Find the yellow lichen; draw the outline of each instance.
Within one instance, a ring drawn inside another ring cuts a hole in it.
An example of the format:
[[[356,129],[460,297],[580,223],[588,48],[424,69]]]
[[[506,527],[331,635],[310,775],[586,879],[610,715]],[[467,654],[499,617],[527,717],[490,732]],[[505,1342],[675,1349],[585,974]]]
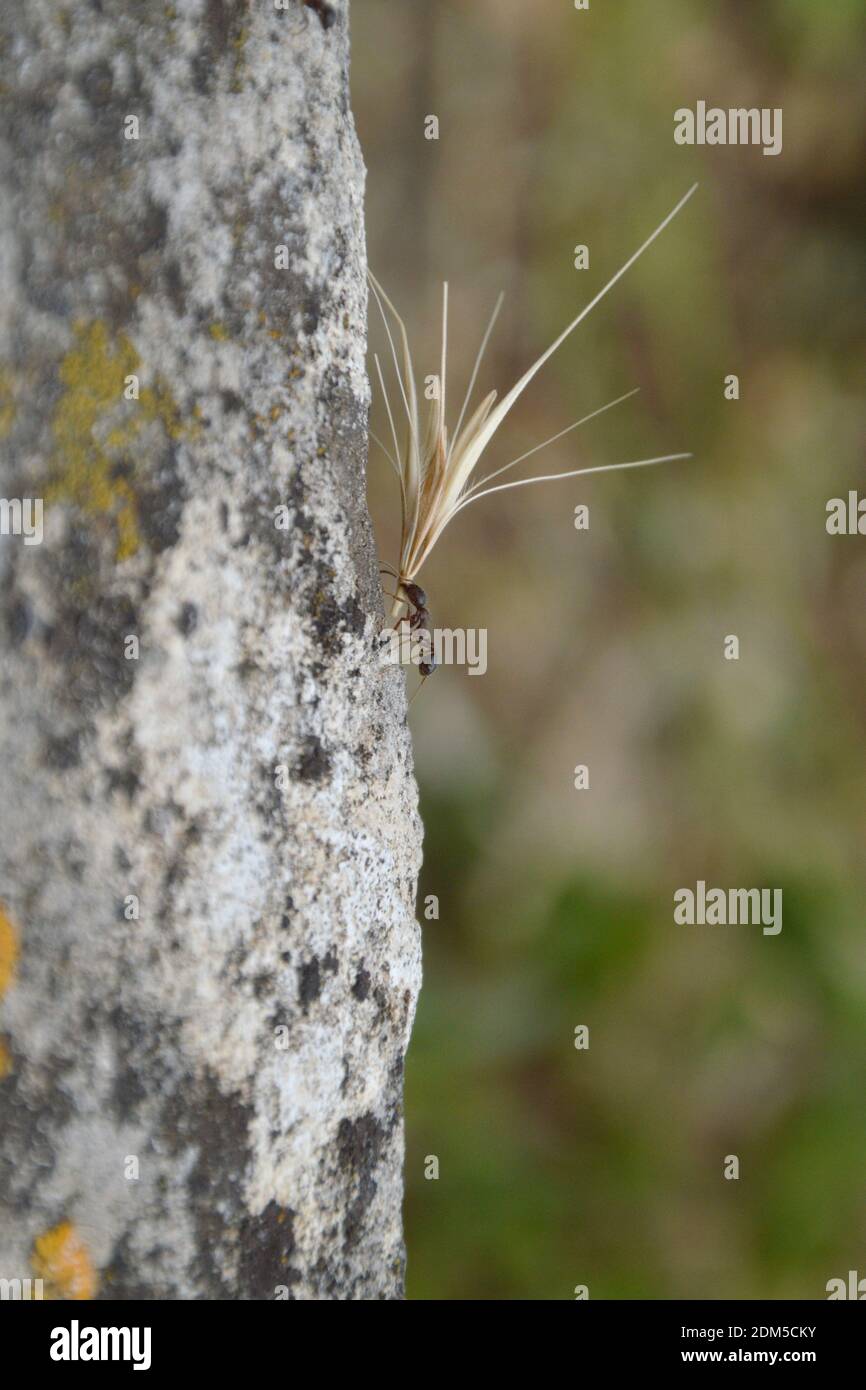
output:
[[[4,1039],[0,1039],[0,1082],[12,1073],[13,1066],[12,1055]]]
[[[139,375],[141,360],[131,341],[121,332],[112,340],[104,323],[95,321],[75,324],[75,343],[61,362],[59,374],[64,390],[53,415],[52,427],[55,443],[54,476],[45,490],[46,501],[70,502],[92,517],[105,517],[113,522],[117,536],[116,558],[120,561],[134,554],[141,543],[138,508],[134,485],[118,465],[129,464],[128,452],[145,424],[159,420],[171,439],[179,438],[184,433],[175,403],[165,385],[158,381],[155,387],[140,387],[138,399],[126,400],[127,378]]]
[[[83,1301],[92,1299],[96,1291],[97,1279],[87,1248],[71,1221],[64,1221],[36,1239],[31,1263],[36,1277],[43,1279],[47,1298]]]
[[[210,335],[217,341],[227,341],[229,338],[229,334],[224,324],[215,320],[209,326]]]
[[[11,385],[6,373],[0,371],[0,439],[6,438],[12,428],[16,412],[16,408]]]
[[[20,950],[18,933],[3,906],[0,903],[0,999],[12,983]]]
[[[234,71],[231,83],[231,92],[238,92],[242,90],[242,81],[245,75],[246,67],[245,47],[249,36],[249,29],[242,26],[232,40],[232,44],[235,51]]]

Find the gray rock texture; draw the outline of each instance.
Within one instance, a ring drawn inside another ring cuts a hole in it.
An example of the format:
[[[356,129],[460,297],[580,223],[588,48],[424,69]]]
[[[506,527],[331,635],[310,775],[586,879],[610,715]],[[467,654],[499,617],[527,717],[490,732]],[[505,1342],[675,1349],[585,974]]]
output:
[[[41,1276],[51,1297],[126,1299],[391,1299],[403,1296],[401,1071],[420,981],[420,937],[413,910],[421,840],[401,673],[376,661],[382,602],[365,496],[367,390],[363,166],[348,104],[348,5],[251,0],[34,1],[4,7],[0,27],[0,497],[44,499],[43,543],[0,536],[0,1278]]]

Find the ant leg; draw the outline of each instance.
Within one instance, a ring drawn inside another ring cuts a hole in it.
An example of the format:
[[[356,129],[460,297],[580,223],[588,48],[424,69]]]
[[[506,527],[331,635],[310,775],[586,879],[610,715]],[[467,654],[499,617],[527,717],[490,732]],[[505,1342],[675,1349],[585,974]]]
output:
[[[426,681],[429,677],[425,674],[421,679],[419,684],[409,701],[407,708],[409,708],[417,697]]]
[[[396,616],[392,609],[392,615],[386,617],[386,630],[390,630],[394,633],[402,633],[405,624],[409,623],[411,628],[411,621],[407,601],[394,594],[387,590],[383,590],[384,593],[395,600],[395,605],[406,605],[407,611],[403,616]]]

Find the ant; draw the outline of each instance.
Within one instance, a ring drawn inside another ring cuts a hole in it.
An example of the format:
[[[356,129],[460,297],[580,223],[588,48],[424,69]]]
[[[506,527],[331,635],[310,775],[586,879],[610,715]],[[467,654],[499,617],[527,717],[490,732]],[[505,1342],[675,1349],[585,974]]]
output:
[[[410,631],[426,632],[432,642],[432,630],[426,592],[420,585],[402,578],[390,567],[383,567],[379,572],[391,574],[397,582],[397,592],[392,595],[398,602],[404,603],[409,611],[407,615]],[[424,680],[435,671],[437,664],[431,651],[430,660],[419,663],[419,672]]]

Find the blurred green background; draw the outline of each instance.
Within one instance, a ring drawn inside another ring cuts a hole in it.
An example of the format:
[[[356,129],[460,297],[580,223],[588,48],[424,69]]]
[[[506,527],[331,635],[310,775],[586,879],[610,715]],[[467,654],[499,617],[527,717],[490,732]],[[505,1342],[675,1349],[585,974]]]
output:
[[[440,280],[451,281],[450,401],[459,401],[497,291],[507,298],[478,388],[505,390],[698,178],[696,199],[536,378],[489,453],[485,473],[635,385],[642,393],[534,459],[515,475],[692,449],[693,462],[509,492],[474,506],[448,530],[422,575],[436,623],[489,629],[489,670],[482,679],[454,667],[438,672],[411,709],[426,836],[421,896],[438,894],[440,919],[424,923],[426,976],[407,1071],[409,1297],[435,1299],[569,1299],[585,1283],[592,1298],[824,1298],[827,1279],[866,1268],[866,950],[864,943],[866,538],[826,535],[826,500],[866,486],[864,180],[866,165],[866,5],[860,0],[619,0],[576,13],[570,0],[362,0],[353,10],[353,94],[368,174],[369,259],[408,322],[420,376],[437,371]],[[756,148],[675,146],[672,113],[701,99],[712,105],[784,108],[784,152],[772,159]],[[784,930],[674,925],[673,891],[701,880],[723,887],[782,887]],[[398,496],[388,463],[373,450],[369,486],[383,560],[397,557]],[[726,374],[739,374],[741,400],[724,400]],[[576,504],[590,505],[590,530],[573,529]],[[725,635],[739,635],[740,661],[723,659]],[[740,1156],[740,1181],[724,1180],[725,1155]],[[573,248],[590,246],[590,270],[574,270]],[[424,140],[425,115],[439,116],[439,142]],[[573,789],[578,763],[590,766],[590,790]],[[574,1027],[589,1026],[589,1050],[574,1050]],[[439,1157],[439,1181],[424,1179],[426,1156]]]

